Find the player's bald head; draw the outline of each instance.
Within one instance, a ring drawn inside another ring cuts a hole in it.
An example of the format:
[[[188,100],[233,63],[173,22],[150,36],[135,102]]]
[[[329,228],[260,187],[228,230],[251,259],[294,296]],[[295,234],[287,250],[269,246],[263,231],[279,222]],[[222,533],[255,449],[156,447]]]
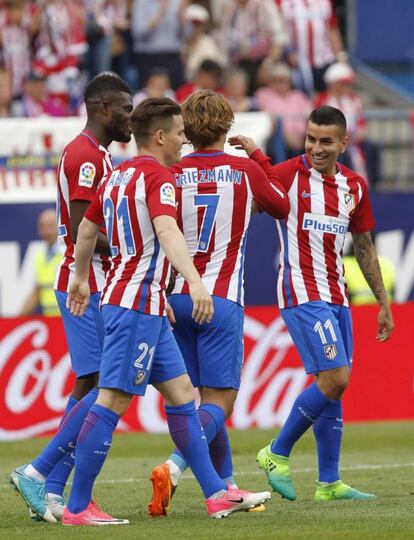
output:
[[[132,95],[132,91],[126,82],[120,77],[114,73],[109,72],[105,72],[98,75],[91,80],[86,87],[84,95],[84,99],[88,112],[92,110],[94,106],[99,105],[103,100],[111,101],[122,93]]]

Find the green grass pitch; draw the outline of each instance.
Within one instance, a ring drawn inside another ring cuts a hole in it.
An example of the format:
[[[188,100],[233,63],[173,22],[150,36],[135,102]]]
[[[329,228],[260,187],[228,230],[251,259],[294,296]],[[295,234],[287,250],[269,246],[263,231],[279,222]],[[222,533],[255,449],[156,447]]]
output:
[[[95,527],[71,528],[30,521],[27,509],[20,498],[8,485],[8,475],[12,468],[29,461],[43,446],[45,439],[0,444],[0,539],[44,539],[145,539],[246,539],[288,539],[371,540],[414,539],[414,422],[393,423],[350,424],[345,426],[342,459],[342,479],[357,488],[376,493],[379,499],[370,502],[342,501],[316,504],[313,500],[315,481],[317,476],[315,446],[312,433],[307,433],[295,448],[291,458],[291,470],[298,497],[295,502],[286,501],[274,494],[264,513],[238,513],[220,521],[207,517],[200,489],[193,478],[186,473],[173,500],[169,518],[152,519],[146,511],[151,492],[148,477],[152,467],[165,459],[172,447],[168,435],[135,434],[115,436],[113,448],[95,487],[95,497],[103,509],[116,516],[128,518],[132,524],[118,527]],[[267,444],[274,433],[270,431],[249,430],[230,433],[234,452],[234,464],[238,486],[255,490],[267,489],[265,476],[257,467],[255,456],[258,449]]]

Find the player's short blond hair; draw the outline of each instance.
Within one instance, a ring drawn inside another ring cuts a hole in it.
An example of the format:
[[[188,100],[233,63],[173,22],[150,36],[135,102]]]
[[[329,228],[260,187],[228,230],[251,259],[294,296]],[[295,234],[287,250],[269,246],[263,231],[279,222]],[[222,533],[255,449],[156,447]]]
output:
[[[182,114],[184,122],[184,128],[185,134],[190,143],[196,148],[203,148],[215,143],[220,139],[222,135],[227,133],[234,121],[234,114],[230,105],[225,97],[210,90],[203,90],[194,93],[186,99],[182,105]]]

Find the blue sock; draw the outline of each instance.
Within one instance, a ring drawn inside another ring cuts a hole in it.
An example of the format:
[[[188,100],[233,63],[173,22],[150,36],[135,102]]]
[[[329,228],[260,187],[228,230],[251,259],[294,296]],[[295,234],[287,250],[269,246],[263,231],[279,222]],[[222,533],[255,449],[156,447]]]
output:
[[[211,462],[207,442],[196,410],[194,401],[178,406],[165,406],[170,434],[174,442],[184,457],[201,487],[206,498],[223,489],[226,490],[227,486],[220,478],[216,472]]]
[[[273,442],[271,446],[271,451],[276,454],[284,456],[289,456],[294,444],[317,419],[323,411],[332,401],[321,392],[315,382],[300,393],[295,401],[291,411],[278,437]]]
[[[235,484],[233,476],[233,471],[232,454],[225,422],[222,427],[218,432],[215,438],[211,442],[209,446],[211,460],[215,469],[221,478],[228,484]]]
[[[65,454],[55,466],[47,477],[45,491],[49,493],[57,494],[63,496],[64,489],[69,476],[74,466],[74,449]],[[72,396],[70,396],[63,416],[60,424],[61,426],[67,415],[78,402],[79,401]]]
[[[91,406],[95,401],[99,390],[94,388],[75,405],[62,421],[58,431],[48,444],[32,463],[33,467],[44,476],[47,477],[55,466],[68,451],[75,448],[76,440],[84,420]]]
[[[77,440],[76,447],[75,469],[73,483],[67,507],[71,513],[79,513],[86,509],[92,499],[92,491],[94,482],[104,463],[112,443],[112,436],[120,417],[110,409],[100,405],[94,404],[90,409],[83,424]]]
[[[340,478],[339,473],[339,462],[342,437],[343,424],[342,413],[342,401],[332,401],[323,411],[313,426],[314,433],[317,444],[319,471],[319,481],[324,482],[334,482]]]
[[[200,405],[197,411],[208,445],[212,442],[225,422],[225,415],[222,408],[214,404],[206,403]],[[183,473],[188,466],[182,453],[176,448],[172,453],[169,459],[171,459],[180,469]]]

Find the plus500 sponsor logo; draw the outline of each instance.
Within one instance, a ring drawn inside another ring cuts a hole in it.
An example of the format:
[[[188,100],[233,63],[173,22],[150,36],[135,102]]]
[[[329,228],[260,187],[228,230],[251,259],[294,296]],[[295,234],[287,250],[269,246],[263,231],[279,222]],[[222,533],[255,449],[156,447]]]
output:
[[[345,235],[347,231],[349,221],[342,219],[336,217],[309,213],[304,214],[302,229],[304,230],[313,231],[337,235]]]

